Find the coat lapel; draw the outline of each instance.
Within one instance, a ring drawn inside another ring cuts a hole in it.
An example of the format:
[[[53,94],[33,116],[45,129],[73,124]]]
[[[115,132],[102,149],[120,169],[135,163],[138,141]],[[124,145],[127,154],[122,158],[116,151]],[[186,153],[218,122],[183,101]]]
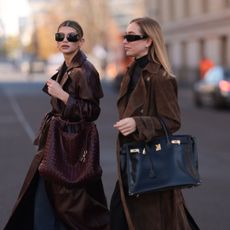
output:
[[[60,82],[60,84],[62,87],[63,89],[63,87],[67,81],[71,72],[72,71],[67,71],[63,76]]]
[[[126,97],[126,95],[128,92],[128,86],[130,81],[130,77],[128,74],[123,81],[121,86],[120,95],[118,99],[117,105],[118,107],[120,118],[122,118],[132,116],[135,111],[139,108],[144,105],[144,101],[146,97],[146,90],[145,83],[142,76],[140,76],[140,77],[135,88],[128,99],[128,97]]]
[[[86,59],[86,57],[84,53],[80,50],[79,50],[75,56],[74,56],[72,61],[71,64],[66,71],[66,72],[63,76],[61,81],[60,84],[62,87],[63,88],[66,83],[68,79],[70,79],[71,72],[73,68],[76,68],[81,66],[82,64]]]
[[[144,75],[149,76],[149,77],[153,74],[159,71],[160,65],[156,63],[152,62],[149,62],[142,71],[139,79],[135,88],[129,97],[127,96],[129,83],[130,81],[130,74],[134,66],[133,62],[130,66],[128,71],[123,80],[121,85],[120,94],[118,98],[117,104],[120,118],[128,117],[133,116],[133,115],[138,108],[142,107],[145,103],[147,91],[146,88],[146,84],[144,79]]]
[[[127,105],[122,116],[123,117],[128,117],[133,115],[137,109],[143,106],[145,102],[146,94],[146,90],[145,83],[142,76],[141,75],[138,81],[136,86],[131,94]]]

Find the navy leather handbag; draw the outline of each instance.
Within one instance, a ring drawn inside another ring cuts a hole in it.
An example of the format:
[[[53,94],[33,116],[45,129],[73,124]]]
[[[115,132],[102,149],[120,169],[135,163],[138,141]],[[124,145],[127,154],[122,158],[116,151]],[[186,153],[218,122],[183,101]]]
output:
[[[165,133],[165,136],[155,138],[149,142],[143,142],[125,143],[121,149],[121,167],[123,183],[126,185],[129,195],[133,195],[150,192],[165,190],[175,188],[187,188],[200,185],[201,182],[198,169],[198,156],[195,138],[190,135],[169,135],[165,123],[160,120]]]

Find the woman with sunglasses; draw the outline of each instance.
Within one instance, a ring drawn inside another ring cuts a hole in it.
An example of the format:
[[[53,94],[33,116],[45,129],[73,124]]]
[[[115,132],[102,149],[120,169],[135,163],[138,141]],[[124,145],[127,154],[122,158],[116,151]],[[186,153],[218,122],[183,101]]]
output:
[[[64,55],[64,62],[60,67],[57,73],[49,79],[43,89],[51,98],[52,111],[45,116],[38,136],[35,140],[35,144],[38,144],[38,151],[31,165],[12,214],[4,230],[24,229],[47,230],[109,230],[109,213],[101,179],[101,177],[91,181],[82,186],[71,187],[59,184],[42,176],[39,172],[39,166],[43,158],[43,151],[47,136],[46,133],[49,126],[50,117],[54,116],[58,116],[69,121],[74,121],[85,120],[88,122],[92,122],[96,120],[100,113],[99,100],[103,97],[103,93],[98,73],[94,67],[87,59],[81,48],[84,42],[83,31],[80,25],[76,21],[67,20],[59,25],[55,38],[59,51]]]
[[[120,151],[123,143],[139,141],[150,141],[155,137],[163,135],[162,129],[158,117],[163,118],[171,134],[180,128],[180,113],[177,98],[177,87],[176,80],[171,71],[161,30],[159,24],[154,20],[147,17],[132,20],[127,27],[123,42],[125,52],[127,56],[133,57],[133,61],[128,68],[127,72],[121,83],[120,92],[117,103],[119,115],[119,120],[113,125],[119,132],[117,146],[118,172],[118,179],[111,200],[110,208],[111,230],[182,230],[199,229],[186,208],[182,194],[179,189],[141,194],[138,196],[129,196],[127,192],[126,181],[122,168]]]

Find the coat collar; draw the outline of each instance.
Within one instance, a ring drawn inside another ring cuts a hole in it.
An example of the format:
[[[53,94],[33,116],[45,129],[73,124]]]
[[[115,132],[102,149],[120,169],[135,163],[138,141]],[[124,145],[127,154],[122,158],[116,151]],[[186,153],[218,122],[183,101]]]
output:
[[[79,50],[75,56],[74,56],[72,61],[70,65],[65,72],[67,72],[63,75],[62,80],[60,85],[63,87],[67,81],[70,77],[71,70],[74,68],[80,67],[87,58],[85,54],[80,50]],[[59,76],[60,78],[62,74],[63,74],[65,66],[65,65],[64,61],[63,64],[58,68],[56,73],[50,78],[53,80],[58,80]],[[47,85],[46,83],[42,90],[46,93],[48,94],[48,90]]]
[[[157,73],[158,72],[160,68],[160,64],[157,63],[152,61],[149,61],[149,62],[143,69],[140,77],[135,88],[131,94],[129,98],[129,101],[127,103],[127,98],[124,96],[126,96],[128,92],[128,88],[130,80],[130,75],[132,72],[133,67],[134,69],[135,62],[131,63],[128,67],[128,69],[121,84],[120,92],[117,103],[119,111],[120,116],[125,117],[129,116],[140,107],[143,106],[145,97],[147,92],[146,91],[145,82],[143,77],[144,75],[148,75],[150,76]]]
[[[80,50],[79,50],[75,56],[73,58],[70,65],[66,70],[66,72],[63,76],[63,70],[65,67],[65,63],[64,63],[59,67],[58,72],[56,78],[55,75],[52,77],[52,80],[54,76],[55,80],[59,78],[60,77],[62,77],[62,79],[60,83],[61,86],[63,87],[68,79],[69,79],[72,69],[80,67],[87,58],[85,54]]]
[[[159,71],[160,65],[159,63],[155,62],[154,62],[150,56],[151,55],[148,55],[148,59],[149,61],[147,65],[143,68],[143,71],[146,71],[150,73],[157,73]],[[130,69],[131,69],[131,71],[135,64],[135,61],[134,61],[130,63],[127,68],[128,69],[128,73]]]
[[[127,68],[127,72],[122,83],[121,87],[120,94],[119,98],[123,96],[127,93],[129,81],[130,81],[130,74],[131,74],[133,69],[135,65],[135,62],[132,62]],[[160,64],[157,63],[150,60],[149,59],[149,63],[143,68],[142,73],[146,73],[150,75],[154,74],[158,72],[160,68]]]
[[[67,70],[68,71],[74,68],[79,67],[80,67],[87,58],[85,54],[80,50],[79,50],[75,56],[74,56],[70,65]]]

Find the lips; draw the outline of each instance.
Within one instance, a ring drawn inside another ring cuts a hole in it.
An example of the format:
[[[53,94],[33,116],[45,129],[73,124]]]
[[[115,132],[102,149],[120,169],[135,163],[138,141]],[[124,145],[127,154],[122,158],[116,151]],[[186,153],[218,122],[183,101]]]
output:
[[[69,48],[69,46],[67,45],[62,45],[61,48]]]

